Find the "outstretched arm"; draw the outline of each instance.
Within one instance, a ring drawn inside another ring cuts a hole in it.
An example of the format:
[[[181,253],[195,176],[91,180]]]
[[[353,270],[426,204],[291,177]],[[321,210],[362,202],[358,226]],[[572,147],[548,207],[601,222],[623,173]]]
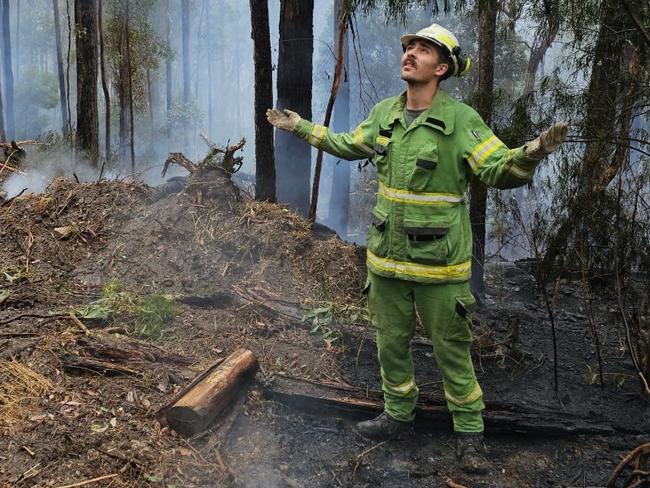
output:
[[[518,148],[510,149],[488,128],[478,114],[474,114],[465,129],[463,149],[463,156],[467,161],[473,173],[486,185],[503,189],[517,187],[530,181],[540,160],[557,149],[565,139],[568,127],[562,123],[555,124],[537,138]]]
[[[374,117],[374,108],[370,115],[351,133],[333,133],[327,127],[304,120],[295,112],[288,110],[267,109],[267,120],[277,128],[290,132],[305,140],[311,145],[343,159],[352,160],[368,158],[374,155],[373,145],[378,133],[378,124]]]

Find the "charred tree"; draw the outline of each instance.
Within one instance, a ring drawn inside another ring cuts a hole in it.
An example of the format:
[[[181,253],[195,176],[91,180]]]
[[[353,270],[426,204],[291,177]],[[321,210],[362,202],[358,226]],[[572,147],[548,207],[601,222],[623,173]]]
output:
[[[77,136],[76,141],[78,150],[92,165],[97,166],[99,153],[98,113],[97,104],[98,100],[97,85],[98,69],[97,42],[97,0],[75,0],[75,31],[77,59],[76,63],[77,69]]]
[[[134,114],[133,91],[133,70],[131,53],[130,30],[130,0],[126,0],[125,25],[125,42],[126,58],[128,77],[129,127],[129,144],[130,154],[131,172],[135,173],[135,160],[134,137]]]
[[[190,4],[189,0],[182,0],[181,7],[182,41],[182,61],[183,83],[183,102],[186,108],[186,110],[190,100],[190,69],[189,50],[190,28]],[[187,127],[184,127],[183,132],[184,149],[188,150],[188,138]]]
[[[59,87],[60,103],[62,127],[62,132],[66,135],[69,126],[67,104],[67,94],[65,84],[65,72],[63,64],[60,24],[59,7],[58,0],[53,0],[54,28],[55,36],[58,82]]]
[[[0,87],[0,141],[4,141],[3,142],[7,140],[6,136],[4,118],[3,102],[2,91]]]
[[[350,194],[350,165],[346,162],[340,164],[330,157],[333,162],[332,187],[329,202],[328,225],[339,233],[343,238],[347,237]],[[349,131],[350,97],[350,85],[348,75],[349,62],[348,57],[349,50],[348,43],[348,31],[346,27],[343,38],[342,63],[343,75],[341,79],[334,108],[332,125],[334,132],[345,132]],[[338,45],[339,21],[347,0],[335,0],[335,20],[334,27],[335,37]],[[335,52],[339,51],[338,46],[335,46]]]
[[[496,30],[497,0],[487,0],[479,4],[479,69],[477,111],[488,126],[491,121],[493,107],[494,65]],[[484,290],[484,267],[486,232],[485,227],[485,222],[487,202],[487,187],[482,182],[475,178],[472,182],[470,188],[470,217],[473,235],[473,250],[471,276],[471,283],[472,289],[475,294],[481,295]]]
[[[601,223],[594,205],[605,201],[605,189],[618,173],[623,159],[616,157],[616,142],[619,137],[629,137],[629,131],[624,133],[630,122],[619,118],[629,116],[632,112],[622,105],[631,103],[626,86],[627,76],[633,76],[624,69],[630,62],[628,46],[640,46],[642,41],[633,37],[634,25],[616,0],[607,0],[602,4],[601,21],[595,47],[591,75],[586,95],[586,108],[582,131],[586,144],[576,183],[576,188],[567,204],[568,208],[567,214],[557,227],[555,234],[549,238],[542,266],[547,270],[552,269],[557,258],[562,257],[569,246],[572,235],[593,236]]]
[[[535,34],[527,67],[524,95],[533,94],[536,76],[540,64],[544,58],[546,52],[553,42],[559,30],[560,23],[559,10],[559,0],[545,0],[543,3],[545,18],[538,28]]]
[[[277,77],[277,108],[282,109],[292,109],[309,121],[312,117],[311,103],[312,93],[313,18],[314,0],[281,0],[280,9],[278,70]],[[277,168],[277,192],[278,200],[291,206],[305,216],[309,213],[310,198],[311,150],[309,146],[294,136],[282,131],[276,131],[275,141]]]
[[[275,186],[276,182],[273,133],[273,127],[266,121],[265,111],[273,105],[272,67],[268,9],[268,0],[250,0],[252,35],[254,46],[255,83],[255,103],[256,165],[255,196],[257,200],[266,200],[274,202],[276,198]]]
[[[110,102],[110,96],[107,79],[105,63],[104,37],[103,30],[103,0],[99,0],[98,7],[98,32],[100,52],[101,81],[105,104],[105,156],[106,160],[110,160],[111,148],[111,142],[110,119],[111,115]]]
[[[167,117],[169,118],[172,105],[172,61],[170,53],[171,53],[171,17],[169,0],[167,0],[166,9],[166,44],[168,52],[165,61],[166,98],[166,109]],[[171,128],[168,122],[167,127],[167,136],[168,142],[171,135]]]
[[[3,43],[4,79],[5,111],[6,116],[5,123],[6,136],[10,139],[15,138],[14,94],[14,83],[11,48],[10,13],[10,9],[9,0],[2,0],[2,21]]]

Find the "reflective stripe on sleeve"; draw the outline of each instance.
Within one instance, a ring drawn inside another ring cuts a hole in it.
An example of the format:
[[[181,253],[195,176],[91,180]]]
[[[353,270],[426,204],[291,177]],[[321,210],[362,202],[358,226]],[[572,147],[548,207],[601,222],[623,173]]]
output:
[[[353,143],[360,148],[370,155],[374,154],[374,151],[368,146],[364,143],[363,134],[363,130],[361,126],[358,126],[353,133]]]
[[[474,148],[468,159],[468,161],[473,171],[476,172],[481,165],[498,149],[502,147],[506,147],[504,143],[493,134],[491,137],[482,142]]]
[[[518,164],[513,162],[508,171],[513,175],[518,178],[523,179],[530,179],[533,173],[534,169],[530,169],[523,168]]]
[[[445,399],[450,402],[460,406],[469,404],[474,402],[482,397],[483,393],[478,383],[475,383],[475,385],[471,391],[464,397],[459,397],[452,395],[445,387]]]
[[[447,279],[469,279],[471,267],[471,260],[462,263],[451,265],[428,265],[394,260],[380,257],[368,250],[367,253],[367,260],[369,265],[385,272],[392,272],[410,276],[442,280]]]
[[[308,140],[309,144],[310,144],[316,147],[319,147],[325,137],[327,133],[327,127],[323,126],[324,125],[315,124],[311,132]]]
[[[379,196],[391,201],[405,203],[425,205],[448,204],[461,204],[464,200],[463,194],[443,193],[428,193],[422,192],[414,193],[407,190],[397,189],[386,186],[380,182],[379,185]]]

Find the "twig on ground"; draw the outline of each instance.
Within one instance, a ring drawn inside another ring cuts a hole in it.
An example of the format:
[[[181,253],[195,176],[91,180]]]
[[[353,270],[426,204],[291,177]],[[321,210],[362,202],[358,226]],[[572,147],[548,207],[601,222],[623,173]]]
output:
[[[115,474],[106,475],[91,479],[76,483],[73,484],[63,485],[58,486],[57,488],[73,488],[90,484],[99,481],[116,477],[120,474],[118,473],[113,473]]]

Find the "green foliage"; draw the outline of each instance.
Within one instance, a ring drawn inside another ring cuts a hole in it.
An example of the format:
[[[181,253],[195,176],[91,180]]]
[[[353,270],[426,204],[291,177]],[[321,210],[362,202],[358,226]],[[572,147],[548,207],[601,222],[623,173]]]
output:
[[[125,290],[123,285],[118,279],[113,278],[103,286],[101,298],[74,310],[81,319],[96,319],[107,320],[118,316],[127,323],[127,327],[131,334],[138,337],[144,337],[154,339],[162,339],[165,335],[164,325],[173,320],[181,311],[171,297],[158,293],[154,293],[140,297]]]
[[[173,299],[160,293],[155,293],[146,296],[140,301],[137,310],[137,317],[132,331],[135,336],[146,337],[157,339],[163,338],[164,334],[163,326],[177,316],[180,312]]]
[[[332,328],[333,315],[331,307],[320,307],[311,310],[303,317],[303,321],[311,321],[312,327],[310,332],[313,334],[319,334],[325,343],[328,349],[340,341],[342,336],[339,331]]]

